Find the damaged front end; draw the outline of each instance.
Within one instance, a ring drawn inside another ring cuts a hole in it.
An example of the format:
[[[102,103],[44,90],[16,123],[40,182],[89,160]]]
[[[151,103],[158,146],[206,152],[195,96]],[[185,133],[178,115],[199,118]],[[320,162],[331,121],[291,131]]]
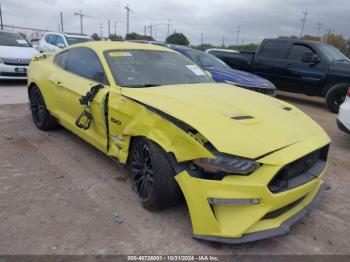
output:
[[[194,238],[226,243],[244,243],[289,233],[289,227],[300,219],[314,206],[329,187],[322,180],[326,166],[329,139],[326,135],[320,134],[270,154],[254,161],[254,170],[250,169],[248,173],[236,172],[230,174],[222,170],[214,172],[196,161],[179,164],[172,161],[176,169],[177,174],[175,178],[180,186],[185,197],[189,210],[192,223]],[[240,166],[250,168],[252,164],[243,161]],[[282,180],[282,176],[284,180],[277,185],[277,180]]]

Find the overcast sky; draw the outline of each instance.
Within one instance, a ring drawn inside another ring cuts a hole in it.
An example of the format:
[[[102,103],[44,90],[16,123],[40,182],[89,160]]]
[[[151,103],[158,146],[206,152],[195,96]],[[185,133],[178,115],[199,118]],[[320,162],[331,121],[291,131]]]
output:
[[[221,44],[224,35],[226,44],[234,44],[236,40],[237,25],[240,25],[239,43],[244,39],[244,43],[253,42],[258,42],[267,37],[275,37],[279,35],[300,35],[302,12],[308,10],[304,33],[317,35],[317,23],[323,23],[321,30],[322,34],[331,27],[337,33],[350,37],[350,0],[213,0],[203,0],[199,1],[191,0],[68,0],[1,0],[4,24],[53,30],[57,31],[59,23],[59,12],[62,11],[64,16],[64,30],[68,32],[80,32],[80,23],[79,18],[73,14],[80,10],[85,14],[96,18],[86,17],[84,21],[84,33],[91,35],[93,32],[100,33],[100,24],[103,23],[103,33],[105,37],[108,31],[107,20],[111,19],[111,32],[114,33],[114,22],[117,22],[117,34],[125,35],[126,29],[126,11],[124,7],[127,3],[134,12],[130,16],[130,30],[143,34],[145,25],[154,24],[161,24],[153,28],[153,35],[160,41],[164,40],[167,34],[167,26],[165,25],[170,17],[172,21],[170,31],[183,32],[189,39],[192,44],[200,44],[202,32],[205,43]]]

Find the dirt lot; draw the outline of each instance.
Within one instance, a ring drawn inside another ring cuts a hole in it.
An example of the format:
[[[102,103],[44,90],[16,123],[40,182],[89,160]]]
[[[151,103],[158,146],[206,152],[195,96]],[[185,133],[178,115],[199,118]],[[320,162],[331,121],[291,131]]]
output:
[[[16,85],[0,87],[0,143],[0,254],[350,254],[350,173],[350,136],[338,131],[335,122],[335,116],[326,110],[321,99],[307,97],[300,95],[283,94],[279,97],[297,106],[307,113],[325,129],[333,140],[328,171],[325,179],[332,185],[332,189],[324,199],[299,223],[292,227],[289,235],[249,244],[231,246],[198,241],[191,238],[191,224],[185,204],[162,212],[152,213],[142,209],[132,191],[124,171],[107,157],[64,129],[46,133],[37,130],[32,123],[27,105],[23,104],[3,105],[7,103],[26,102],[25,87]],[[11,92],[11,87],[17,91],[16,95]]]

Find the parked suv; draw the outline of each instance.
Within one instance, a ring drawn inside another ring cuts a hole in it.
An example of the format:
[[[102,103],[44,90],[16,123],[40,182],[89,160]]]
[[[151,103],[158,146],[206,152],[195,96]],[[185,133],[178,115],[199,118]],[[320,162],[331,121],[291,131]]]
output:
[[[69,46],[75,44],[84,42],[93,41],[94,40],[90,37],[85,35],[78,34],[58,33],[53,32],[49,32],[44,34],[44,35],[39,42],[38,50],[41,52],[55,52],[61,49]]]
[[[314,96],[318,96],[325,97],[327,107],[333,112],[338,112],[340,106],[344,101],[350,82],[350,60],[338,50],[334,47],[326,43],[291,39],[292,40],[274,39],[265,39],[260,45],[256,52],[225,53],[209,52],[224,61],[232,68],[252,72],[270,80],[276,85],[277,89]]]
[[[20,35],[16,33],[0,31],[0,79],[27,79],[27,69],[30,62],[33,56],[38,53],[27,40]]]

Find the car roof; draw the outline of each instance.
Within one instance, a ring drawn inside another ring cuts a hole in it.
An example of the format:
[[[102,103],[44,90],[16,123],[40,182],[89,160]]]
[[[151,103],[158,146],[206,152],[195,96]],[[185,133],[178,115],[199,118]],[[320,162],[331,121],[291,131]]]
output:
[[[51,34],[56,35],[71,37],[81,38],[85,38],[92,39],[91,37],[87,35],[83,35],[78,33],[70,33],[54,32],[46,32],[45,35]]]
[[[110,50],[149,50],[158,51],[175,52],[173,51],[168,48],[157,45],[153,45],[142,43],[138,43],[126,41],[90,41],[92,42],[87,42],[73,45],[73,46],[68,48],[68,49],[72,48],[81,47],[87,47],[99,52],[102,52]]]
[[[231,49],[224,49],[216,48],[212,48],[210,49],[206,49],[205,52],[207,53],[211,51],[218,51],[222,52],[235,53],[239,53],[239,51]]]

